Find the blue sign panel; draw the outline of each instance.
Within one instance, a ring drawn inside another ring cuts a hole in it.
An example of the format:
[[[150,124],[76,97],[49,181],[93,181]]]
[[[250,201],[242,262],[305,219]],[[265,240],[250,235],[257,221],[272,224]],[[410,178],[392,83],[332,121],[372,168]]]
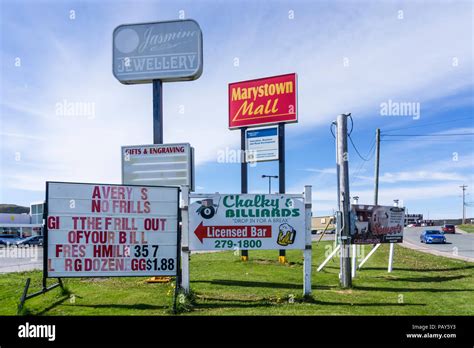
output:
[[[254,162],[278,160],[279,156],[278,139],[278,126],[272,126],[274,127],[257,128],[247,129],[245,134],[246,140],[246,150],[245,154],[246,162]]]
[[[125,84],[149,83],[153,80],[174,81],[193,80],[199,78],[202,73],[203,65],[202,40],[202,32],[197,22],[193,20],[178,20],[173,21],[120,25],[113,31],[113,75],[121,82]]]
[[[253,138],[264,137],[277,136],[278,134],[278,128],[276,127],[272,128],[268,128],[256,130],[249,130],[247,133],[247,138]]]

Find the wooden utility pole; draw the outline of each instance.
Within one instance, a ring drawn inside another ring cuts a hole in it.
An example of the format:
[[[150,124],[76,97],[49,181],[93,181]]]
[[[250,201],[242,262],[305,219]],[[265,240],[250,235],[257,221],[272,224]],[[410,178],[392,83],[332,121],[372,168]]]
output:
[[[469,186],[465,185],[460,185],[462,186],[459,186],[462,190],[463,191],[462,196],[462,224],[465,224],[465,194],[466,188]]]
[[[375,166],[375,180],[374,201],[374,205],[378,205],[378,193],[379,179],[379,175],[380,145],[380,130],[378,127],[376,130],[376,145]]]
[[[340,199],[340,204],[339,209],[342,213],[341,246],[341,286],[344,288],[348,288],[352,286],[351,264],[350,251],[350,205],[349,182],[348,156],[347,133],[347,119],[350,114],[342,114],[337,117],[337,151],[338,167],[340,175],[339,182],[339,190],[338,195]]]

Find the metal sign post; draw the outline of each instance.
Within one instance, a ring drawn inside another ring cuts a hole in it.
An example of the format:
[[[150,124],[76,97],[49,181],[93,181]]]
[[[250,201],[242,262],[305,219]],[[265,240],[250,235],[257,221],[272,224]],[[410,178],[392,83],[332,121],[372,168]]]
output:
[[[304,257],[304,263],[303,267],[304,277],[304,295],[307,296],[311,294],[311,280],[312,258],[312,249],[311,230],[312,208],[312,187],[308,185],[309,186],[305,186],[304,196],[305,210],[305,250],[303,251]]]
[[[248,191],[248,167],[247,165],[245,153],[246,149],[246,140],[245,135],[247,127],[243,127],[242,129],[241,127],[241,193],[247,193]],[[248,250],[241,250],[241,260],[244,261],[248,261]]]
[[[152,85],[153,83],[153,144],[163,144],[163,101],[162,80],[153,80]]]
[[[278,148],[279,154],[279,161],[278,159],[279,167],[279,193],[285,193],[285,123],[278,123],[278,136],[279,150]],[[283,264],[287,262],[286,255],[286,251],[282,249],[279,252],[279,259],[278,257],[279,262]]]
[[[181,191],[182,194],[180,203],[182,224],[181,227],[182,232],[181,237],[181,264],[182,268],[181,275],[181,288],[188,294],[190,289],[189,266],[190,259],[189,240],[189,210],[188,212],[189,204],[189,186],[182,186]]]

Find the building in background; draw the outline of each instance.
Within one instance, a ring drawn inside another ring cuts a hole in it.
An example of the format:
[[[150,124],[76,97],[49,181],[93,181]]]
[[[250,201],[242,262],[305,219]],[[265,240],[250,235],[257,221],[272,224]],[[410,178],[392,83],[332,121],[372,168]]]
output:
[[[30,209],[31,223],[34,224],[43,224],[44,203],[45,202],[35,202],[30,204]]]
[[[30,205],[30,214],[25,213],[21,214],[11,213],[0,213],[0,234],[16,235],[16,237],[23,238],[38,235],[43,235],[43,212],[44,206],[43,202],[37,202]]]
[[[412,224],[416,224],[424,222],[423,221],[423,214],[405,214],[405,226]]]
[[[313,231],[320,232],[324,231],[327,226],[327,231],[330,231],[335,230],[335,221],[334,216],[320,216],[316,217],[312,217],[311,230]]]

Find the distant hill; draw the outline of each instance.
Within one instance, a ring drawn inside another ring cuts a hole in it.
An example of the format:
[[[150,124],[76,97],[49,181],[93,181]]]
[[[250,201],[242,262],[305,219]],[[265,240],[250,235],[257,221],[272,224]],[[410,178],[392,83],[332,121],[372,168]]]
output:
[[[0,213],[9,213],[14,214],[29,213],[30,209],[29,207],[20,206],[13,204],[0,204]]]

